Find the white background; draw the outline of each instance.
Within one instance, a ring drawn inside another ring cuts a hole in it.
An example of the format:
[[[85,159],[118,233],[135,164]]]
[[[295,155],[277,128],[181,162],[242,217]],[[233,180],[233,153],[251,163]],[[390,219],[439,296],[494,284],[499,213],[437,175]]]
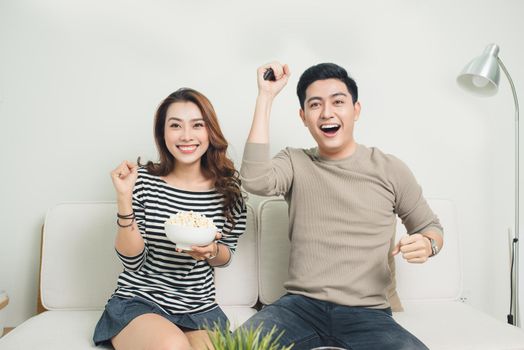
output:
[[[109,171],[123,159],[156,159],[152,130],[153,113],[161,100],[179,87],[190,86],[206,94],[213,101],[230,146],[230,155],[239,166],[256,96],[256,67],[275,58],[290,65],[293,77],[274,105],[271,130],[273,153],[288,145],[305,148],[314,142],[299,120],[295,88],[301,71],[319,62],[334,62],[346,67],[359,84],[362,113],[356,127],[356,141],[399,156],[410,166],[428,197],[449,198],[456,204],[462,241],[464,264],[464,294],[470,304],[504,321],[509,308],[509,269],[507,229],[513,226],[514,136],[513,101],[507,80],[502,76],[499,93],[491,98],[478,98],[460,89],[454,80],[465,64],[492,42],[501,45],[500,55],[513,76],[519,94],[524,102],[524,20],[524,1],[453,1],[449,0],[345,1],[88,1],[52,0],[46,1],[0,0],[0,158],[1,162],[0,201],[0,288],[7,291],[11,300],[7,312],[7,326],[15,326],[36,312],[40,230],[47,209],[61,201],[114,200]]]

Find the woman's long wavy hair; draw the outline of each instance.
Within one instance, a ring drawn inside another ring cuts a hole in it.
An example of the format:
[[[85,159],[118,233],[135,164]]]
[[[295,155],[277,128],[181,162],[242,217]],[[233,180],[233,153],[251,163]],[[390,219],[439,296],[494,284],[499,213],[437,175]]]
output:
[[[198,107],[203,117],[209,138],[209,147],[205,153],[201,158],[201,165],[204,176],[214,181],[214,188],[224,196],[224,214],[228,222],[233,223],[233,216],[232,212],[236,203],[242,196],[240,185],[239,173],[234,167],[233,162],[228,158],[227,153],[228,143],[221,131],[215,111],[210,101],[204,95],[197,91],[189,88],[181,88],[165,98],[159,106],[156,112],[154,124],[154,135],[159,157],[159,162],[155,163],[149,160],[145,165],[146,169],[152,174],[158,176],[166,176],[172,172],[176,165],[176,160],[167,148],[164,135],[166,115],[170,105],[177,102],[192,102]],[[140,166],[140,157],[138,162]]]

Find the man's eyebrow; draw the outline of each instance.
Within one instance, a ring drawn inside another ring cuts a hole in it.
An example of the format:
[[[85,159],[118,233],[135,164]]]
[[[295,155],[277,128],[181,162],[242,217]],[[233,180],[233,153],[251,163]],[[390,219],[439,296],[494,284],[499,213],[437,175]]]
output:
[[[330,97],[343,96],[347,97],[349,95],[343,92],[338,92],[336,93],[331,95]]]
[[[343,96],[347,97],[349,95],[343,92],[338,92],[328,96],[331,98],[338,96]],[[322,98],[317,96],[313,96],[308,99],[307,99],[306,103],[308,103],[313,100],[322,100]]]
[[[321,100],[323,99],[317,96],[313,96],[306,100],[306,103],[308,103],[313,100]]]

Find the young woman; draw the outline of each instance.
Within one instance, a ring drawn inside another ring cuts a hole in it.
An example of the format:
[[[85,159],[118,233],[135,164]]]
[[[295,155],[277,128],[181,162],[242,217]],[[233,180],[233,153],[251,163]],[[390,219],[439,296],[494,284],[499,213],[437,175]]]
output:
[[[154,133],[159,156],[159,163],[148,162],[144,167],[125,161],[110,173],[116,193],[118,210],[117,217],[118,230],[115,245],[116,251],[125,269],[119,276],[116,290],[108,302],[95,330],[93,339],[96,345],[110,343],[117,349],[201,349],[212,348],[205,327],[218,323],[224,326],[228,319],[215,301],[214,267],[227,266],[236,247],[238,236],[245,231],[246,209],[240,187],[238,173],[226,155],[227,143],[220,129],[214,109],[206,97],[195,90],[183,88],[171,94],[160,104],[155,117]],[[191,210],[212,219],[218,230],[215,241],[206,246],[192,247],[192,251],[183,251],[165,237],[164,222],[178,212]]]

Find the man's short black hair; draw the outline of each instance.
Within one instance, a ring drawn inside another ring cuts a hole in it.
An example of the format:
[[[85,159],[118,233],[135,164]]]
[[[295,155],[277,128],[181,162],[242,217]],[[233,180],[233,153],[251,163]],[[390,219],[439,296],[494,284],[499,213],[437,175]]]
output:
[[[356,82],[350,77],[345,69],[333,63],[320,63],[309,68],[302,74],[297,85],[297,93],[300,103],[301,108],[304,109],[304,105],[306,96],[306,88],[317,80],[337,79],[343,82],[347,86],[348,92],[351,94],[353,105],[358,101],[358,88]]]

